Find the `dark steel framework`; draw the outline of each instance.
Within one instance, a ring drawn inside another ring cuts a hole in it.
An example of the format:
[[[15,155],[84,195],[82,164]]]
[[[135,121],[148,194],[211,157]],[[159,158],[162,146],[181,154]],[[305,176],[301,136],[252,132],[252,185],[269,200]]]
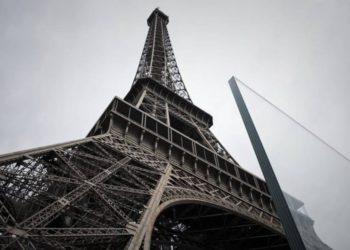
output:
[[[210,131],[212,117],[192,103],[179,72],[171,46],[167,29],[168,17],[156,8],[148,19],[149,31],[134,82],[131,89],[124,99],[114,98],[85,139],[0,156],[0,249],[196,249],[289,249],[284,233],[265,182],[242,168],[233,158]]]

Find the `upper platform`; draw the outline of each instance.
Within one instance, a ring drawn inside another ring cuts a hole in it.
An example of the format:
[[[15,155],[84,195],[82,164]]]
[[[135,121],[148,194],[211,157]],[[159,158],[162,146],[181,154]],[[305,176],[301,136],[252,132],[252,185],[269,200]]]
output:
[[[124,100],[132,104],[134,101],[140,94],[144,89],[149,89],[163,97],[166,102],[171,103],[185,111],[192,116],[203,123],[209,128],[213,125],[213,120],[212,116],[203,110],[198,107],[188,100],[179,95],[162,84],[154,79],[145,77],[146,78],[141,78],[137,80],[125,97]]]

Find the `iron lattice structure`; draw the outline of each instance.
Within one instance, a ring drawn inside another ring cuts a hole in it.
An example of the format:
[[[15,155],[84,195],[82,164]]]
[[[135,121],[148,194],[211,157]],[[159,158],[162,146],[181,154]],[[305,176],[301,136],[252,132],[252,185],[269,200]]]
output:
[[[187,91],[179,71],[171,44],[167,28],[167,25],[169,21],[168,17],[163,13],[159,11],[152,13],[147,22],[150,28],[149,29],[143,51],[134,81],[134,85],[138,79],[142,78],[149,77],[168,88],[185,99],[191,102],[190,96]]]
[[[213,119],[210,115],[193,104],[184,85],[175,60],[167,29],[168,17],[156,8],[148,19],[149,30],[137,73],[131,89],[124,99],[114,98],[85,139],[0,156],[0,180],[1,184],[0,203],[0,249],[183,249],[288,249],[281,224],[264,181],[243,169],[233,158],[210,131]]]

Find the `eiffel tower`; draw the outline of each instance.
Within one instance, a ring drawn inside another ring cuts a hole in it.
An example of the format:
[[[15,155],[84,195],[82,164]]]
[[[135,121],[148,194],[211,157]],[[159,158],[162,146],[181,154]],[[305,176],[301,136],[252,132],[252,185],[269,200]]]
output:
[[[131,88],[124,99],[115,97],[84,139],[7,154],[0,157],[0,180],[1,184],[0,201],[0,249],[7,249],[160,249],[164,250],[185,249],[289,249],[283,229],[264,181],[243,169],[227,151],[210,130],[213,123],[212,116],[193,104],[184,84],[177,65],[167,29],[168,17],[156,8],[147,19],[149,29],[137,72]]]

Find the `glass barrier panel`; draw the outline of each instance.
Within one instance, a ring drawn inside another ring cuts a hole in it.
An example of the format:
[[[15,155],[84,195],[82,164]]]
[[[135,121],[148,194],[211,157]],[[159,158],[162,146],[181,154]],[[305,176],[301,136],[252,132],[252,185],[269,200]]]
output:
[[[350,234],[348,229],[350,224],[350,163],[349,159],[306,128],[251,89],[237,79],[235,79],[252,118],[279,182],[305,245],[307,249],[326,249],[345,250],[350,249]]]

